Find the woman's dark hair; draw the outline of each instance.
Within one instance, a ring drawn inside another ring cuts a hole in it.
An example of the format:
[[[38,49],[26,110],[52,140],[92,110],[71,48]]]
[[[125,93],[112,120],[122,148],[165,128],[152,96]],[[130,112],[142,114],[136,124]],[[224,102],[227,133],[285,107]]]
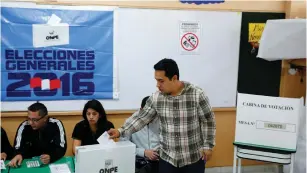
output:
[[[87,111],[89,108],[94,110],[98,112],[99,114],[99,121],[101,121],[106,122],[107,120],[106,113],[101,103],[97,100],[94,99],[89,101],[85,104],[83,111],[83,115],[82,113],[84,120],[88,121],[87,118],[86,113],[87,115]]]

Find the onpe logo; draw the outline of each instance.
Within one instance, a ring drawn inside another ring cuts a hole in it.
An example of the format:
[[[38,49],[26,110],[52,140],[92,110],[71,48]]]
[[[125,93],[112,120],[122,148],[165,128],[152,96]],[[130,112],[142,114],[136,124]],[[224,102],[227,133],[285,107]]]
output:
[[[50,31],[49,34],[51,35],[47,36],[46,35],[46,40],[53,40],[57,39],[58,41],[59,37],[58,35],[55,35],[55,31]]]
[[[113,166],[113,160],[109,159],[108,159],[106,160],[105,161],[105,167],[104,169],[100,169],[99,173],[114,173],[118,172],[118,168],[117,166]]]

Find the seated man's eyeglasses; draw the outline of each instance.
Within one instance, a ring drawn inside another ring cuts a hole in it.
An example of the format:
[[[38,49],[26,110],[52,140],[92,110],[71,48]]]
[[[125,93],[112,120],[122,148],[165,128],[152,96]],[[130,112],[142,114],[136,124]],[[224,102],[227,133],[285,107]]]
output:
[[[44,116],[42,117],[37,119],[33,118],[35,119],[28,118],[27,121],[29,121],[30,123],[30,121],[34,123],[36,123],[42,119],[44,118]]]

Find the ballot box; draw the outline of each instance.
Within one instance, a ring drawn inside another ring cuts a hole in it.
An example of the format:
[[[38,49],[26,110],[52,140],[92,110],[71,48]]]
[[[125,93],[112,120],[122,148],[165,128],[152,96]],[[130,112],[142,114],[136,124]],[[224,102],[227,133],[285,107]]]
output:
[[[103,145],[99,144],[95,145],[81,146],[76,148],[75,165],[75,169],[76,173],[135,173],[135,160],[136,148],[135,144],[134,144],[129,141],[121,141],[111,144]]]

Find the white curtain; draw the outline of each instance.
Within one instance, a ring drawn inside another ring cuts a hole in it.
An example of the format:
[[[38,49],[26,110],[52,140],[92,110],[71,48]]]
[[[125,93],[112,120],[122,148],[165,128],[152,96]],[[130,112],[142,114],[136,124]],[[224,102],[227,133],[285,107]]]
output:
[[[295,155],[294,168],[294,173],[306,173],[306,107],[304,107],[304,110],[302,114],[301,115],[299,123],[298,139],[297,144],[297,151]],[[285,165],[284,168],[284,173],[288,173],[290,172],[290,168],[289,165]]]

